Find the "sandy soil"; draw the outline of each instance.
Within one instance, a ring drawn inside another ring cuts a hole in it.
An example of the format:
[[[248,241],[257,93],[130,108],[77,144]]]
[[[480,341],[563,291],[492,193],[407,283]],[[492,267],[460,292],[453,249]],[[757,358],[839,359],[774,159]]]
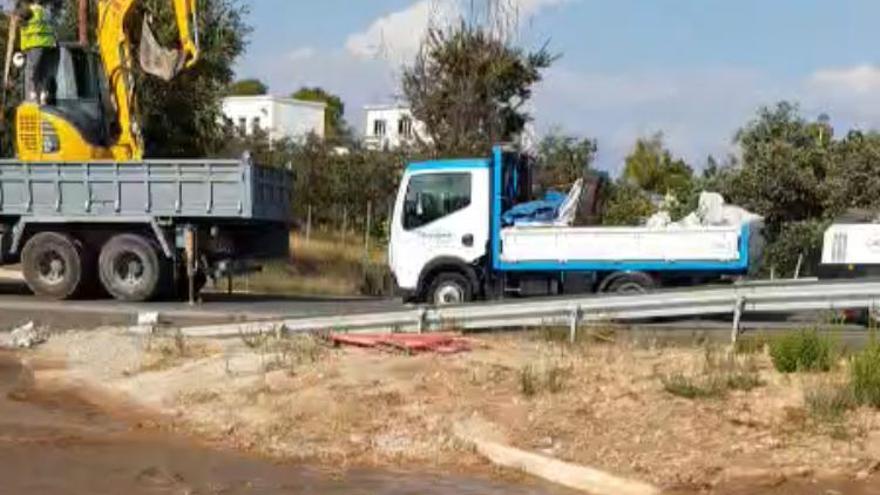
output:
[[[805,407],[804,390],[821,377],[808,375],[783,376],[774,371],[763,353],[740,358],[760,377],[761,385],[749,391],[730,391],[721,397],[688,399],[666,392],[662,378],[678,373],[699,377],[710,358],[705,347],[661,347],[628,343],[586,343],[573,346],[552,343],[540,335],[474,337],[474,351],[453,356],[407,355],[359,349],[332,349],[311,338],[278,341],[272,338],[196,342],[174,337],[133,337],[115,329],[57,335],[31,358],[66,363],[66,369],[37,373],[40,387],[88,386],[106,395],[133,400],[147,410],[161,413],[160,426],[195,434],[210,442],[280,458],[323,462],[339,466],[429,466],[433,469],[465,470],[486,464],[452,437],[452,424],[475,415],[495,424],[512,445],[653,483],[677,493],[713,492],[734,493],[750,479],[765,493],[805,493],[809,490],[790,491],[801,485],[818,489],[817,479],[846,488],[845,494],[880,489],[874,474],[880,464],[880,413],[862,408],[832,425],[812,418]]]

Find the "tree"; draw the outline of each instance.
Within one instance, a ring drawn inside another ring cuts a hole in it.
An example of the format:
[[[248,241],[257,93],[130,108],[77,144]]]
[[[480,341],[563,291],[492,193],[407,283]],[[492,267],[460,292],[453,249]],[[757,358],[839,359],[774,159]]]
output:
[[[832,134],[826,124],[809,122],[800,116],[798,107],[793,103],[783,102],[773,107],[760,109],[757,117],[737,133],[736,140],[741,149],[742,163],[732,180],[728,181],[726,194],[733,202],[764,216],[771,237],[779,232],[784,223],[801,221],[821,217],[824,212],[825,194],[821,186],[827,174],[832,146]]]
[[[326,103],[327,107],[325,115],[325,127],[326,139],[332,142],[345,142],[350,140],[352,132],[344,117],[345,109],[344,103],[340,97],[330,93],[319,87],[304,87],[292,94],[292,98],[300,100]]]
[[[602,218],[603,224],[611,226],[640,225],[657,210],[644,190],[626,181],[620,181],[611,188]]]
[[[586,174],[595,158],[597,147],[596,141],[588,138],[580,138],[560,134],[554,132],[544,137],[539,144],[536,165],[535,181],[542,189],[561,188],[568,187]]]
[[[169,84],[138,72],[140,106],[148,155],[159,157],[202,157],[215,153],[224,146],[228,135],[224,130],[222,109],[220,103],[233,79],[235,61],[244,51],[250,28],[245,21],[247,9],[243,0],[199,0],[199,22],[201,41],[201,55],[199,63],[192,69],[184,72]],[[145,0],[145,5],[156,21],[158,40],[166,46],[174,46],[177,32],[169,2],[165,0]]]
[[[662,133],[658,133],[650,138],[639,138],[632,152],[626,157],[623,178],[633,184],[648,192],[660,195],[672,194],[677,195],[688,193],[691,187],[693,178],[693,170],[682,159],[674,159],[670,151],[665,148]]]
[[[234,82],[230,87],[229,94],[235,96],[257,96],[266,95],[268,92],[268,86],[258,79],[245,79]]]
[[[531,118],[525,107],[532,95],[532,86],[542,80],[541,72],[552,64],[555,58],[545,47],[529,53],[488,28],[462,20],[452,28],[431,28],[413,65],[403,71],[402,84],[404,93],[410,104],[415,118],[424,123],[428,134],[437,152],[443,156],[484,155],[493,143],[511,141],[520,133]]]
[[[880,135],[876,132],[865,133],[853,130],[844,139],[834,143],[826,179],[823,185],[826,217],[832,217],[851,209],[880,210]]]
[[[818,264],[822,233],[827,222],[827,209],[829,194],[838,198],[851,198],[854,184],[841,176],[838,184],[830,187],[837,190],[831,193],[826,180],[834,162],[833,154],[841,148],[835,144],[833,132],[826,117],[812,123],[801,116],[797,104],[782,102],[775,106],[760,108],[757,117],[738,132],[735,139],[741,150],[741,163],[733,169],[726,171],[727,177],[722,182],[725,196],[733,202],[763,216],[765,220],[764,236],[767,242],[764,271],[775,268],[778,273],[793,273],[798,258],[803,254],[806,268]],[[841,172],[861,160],[854,156],[870,157],[858,154],[840,162]],[[854,141],[843,146],[854,150],[857,145]]]

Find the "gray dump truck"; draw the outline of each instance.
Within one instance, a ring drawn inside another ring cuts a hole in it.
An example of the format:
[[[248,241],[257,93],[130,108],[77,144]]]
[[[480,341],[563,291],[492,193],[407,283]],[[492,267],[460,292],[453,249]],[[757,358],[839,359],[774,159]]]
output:
[[[289,249],[289,226],[291,222],[292,174],[288,170],[258,166],[244,160],[161,160],[126,163],[105,162],[87,163],[27,163],[19,161],[0,161],[0,265],[20,263],[26,283],[37,296],[55,299],[87,297],[104,291],[118,300],[135,302],[197,294],[208,278],[220,278],[254,268],[255,260],[287,256]]]

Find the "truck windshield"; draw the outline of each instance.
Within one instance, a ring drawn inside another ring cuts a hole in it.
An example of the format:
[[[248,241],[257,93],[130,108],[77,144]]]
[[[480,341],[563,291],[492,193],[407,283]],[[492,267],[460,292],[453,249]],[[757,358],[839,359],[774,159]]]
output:
[[[443,174],[427,174],[413,176],[410,180],[405,199],[403,220],[404,228],[410,230],[421,227],[468,207],[471,202],[471,175],[467,173],[445,173]]]

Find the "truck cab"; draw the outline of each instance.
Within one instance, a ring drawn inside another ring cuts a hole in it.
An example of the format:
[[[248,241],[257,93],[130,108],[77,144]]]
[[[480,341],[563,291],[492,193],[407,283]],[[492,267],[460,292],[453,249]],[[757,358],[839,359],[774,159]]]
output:
[[[399,290],[406,300],[443,305],[507,296],[534,296],[596,292],[643,293],[660,286],[690,285],[747,274],[759,250],[761,222],[756,219],[668,229],[637,227],[573,226],[573,213],[581,195],[574,187],[553,217],[536,221],[510,219],[512,210],[529,202],[532,190],[530,157],[497,146],[487,158],[426,161],[411,164],[404,173],[392,217],[389,264]]]
[[[490,159],[460,159],[415,163],[407,168],[395,205],[389,247],[389,261],[397,284],[406,299],[424,300],[428,296],[433,303],[446,304],[468,301],[478,295],[483,261],[486,256],[490,237],[489,219],[490,211]]]

